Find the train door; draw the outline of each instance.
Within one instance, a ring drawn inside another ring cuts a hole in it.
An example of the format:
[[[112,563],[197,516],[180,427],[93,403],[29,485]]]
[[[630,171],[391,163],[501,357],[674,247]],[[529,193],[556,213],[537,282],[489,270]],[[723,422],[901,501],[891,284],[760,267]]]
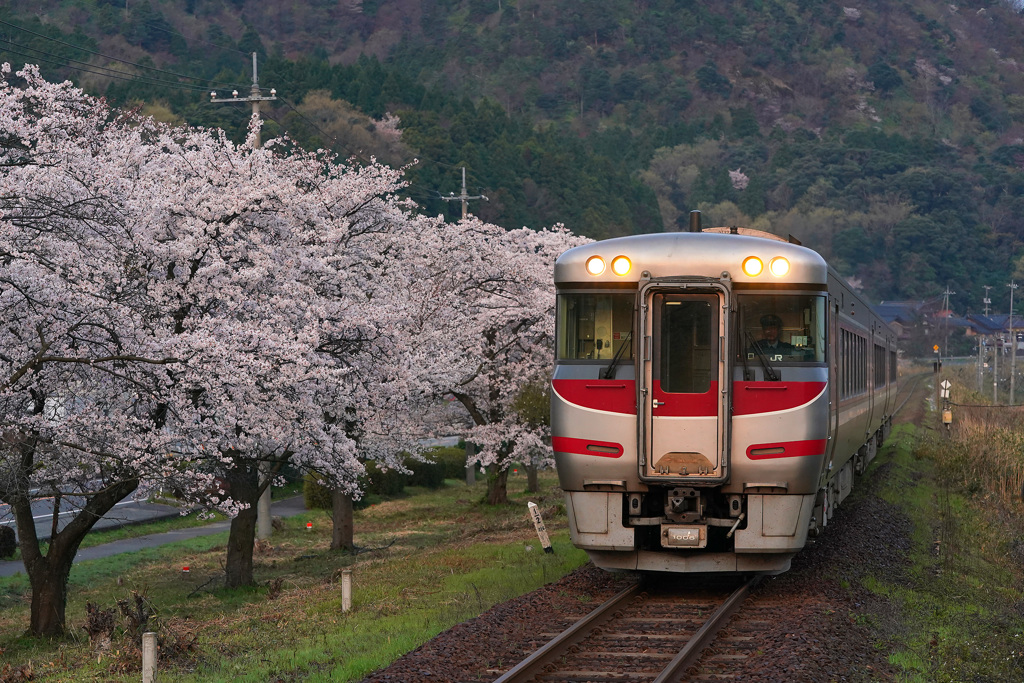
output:
[[[660,287],[645,293],[642,325],[645,332],[645,351],[641,391],[642,453],[640,475],[647,480],[672,480],[678,482],[723,482],[727,475],[727,397],[725,375],[725,317],[726,291],[715,291],[707,287],[693,293]]]
[[[829,406],[829,416],[827,434],[826,462],[831,462],[835,445],[835,437],[838,431],[840,392],[840,383],[845,380],[845,375],[841,376],[842,369],[839,362],[841,341],[839,323],[841,302],[831,295],[829,301],[828,332],[829,338],[828,343],[830,351],[827,358],[829,370],[828,378]]]

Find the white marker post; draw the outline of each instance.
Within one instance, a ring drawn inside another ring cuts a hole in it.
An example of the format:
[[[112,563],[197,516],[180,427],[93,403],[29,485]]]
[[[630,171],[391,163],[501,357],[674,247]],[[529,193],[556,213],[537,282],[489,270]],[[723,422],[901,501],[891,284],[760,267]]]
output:
[[[538,506],[532,502],[528,502],[529,511],[545,553],[553,553],[553,549],[545,528]]]
[[[352,571],[347,569],[342,571],[342,612],[346,613],[352,610]]]
[[[154,632],[145,632],[142,638],[142,653],[143,657],[142,672],[143,683],[155,683],[157,679],[158,654],[157,641],[157,634]]]

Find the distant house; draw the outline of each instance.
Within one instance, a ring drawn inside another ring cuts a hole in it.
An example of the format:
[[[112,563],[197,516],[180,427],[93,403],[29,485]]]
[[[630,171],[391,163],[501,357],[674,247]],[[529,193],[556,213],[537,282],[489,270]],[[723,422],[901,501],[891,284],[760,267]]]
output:
[[[898,340],[906,340],[910,338],[911,330],[919,324],[923,316],[922,309],[926,306],[926,302],[900,302],[884,301],[874,306],[875,312],[896,331]]]
[[[1009,316],[992,316],[980,314],[968,314],[966,318],[970,321],[972,330],[971,334],[979,336],[993,336],[997,334],[1002,330],[1004,321],[999,318],[1006,318]]]
[[[1012,319],[1009,314],[998,314],[990,315],[970,314],[966,317],[971,322],[974,333],[980,336],[995,338],[995,346],[1005,350],[1011,348],[1009,342],[1011,328],[1017,342],[1016,347],[1018,355],[1024,355],[1024,317],[1015,314]]]

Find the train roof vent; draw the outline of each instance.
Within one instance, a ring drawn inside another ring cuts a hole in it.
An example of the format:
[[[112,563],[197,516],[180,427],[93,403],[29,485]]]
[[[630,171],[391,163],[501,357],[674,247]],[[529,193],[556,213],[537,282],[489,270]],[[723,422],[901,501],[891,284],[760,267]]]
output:
[[[765,231],[742,227],[720,227],[704,228],[701,232],[708,233],[731,234],[736,234],[774,240],[777,241],[798,243],[791,235],[789,240],[782,237]]]

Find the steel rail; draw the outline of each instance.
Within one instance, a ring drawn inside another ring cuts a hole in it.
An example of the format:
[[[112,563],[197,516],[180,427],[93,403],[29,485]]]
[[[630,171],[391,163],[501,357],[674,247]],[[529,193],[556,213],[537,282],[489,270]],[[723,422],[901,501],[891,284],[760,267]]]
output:
[[[906,394],[893,411],[893,416],[899,413],[914,394],[922,379],[926,377],[928,373],[926,372],[921,372],[914,375],[907,379],[912,379],[913,383],[908,383],[898,387],[897,396],[898,397],[901,390],[906,389]]]
[[[731,616],[737,611],[750,592],[761,580],[761,576],[757,575],[738,588],[714,613],[654,680],[653,683],[667,683],[678,681],[690,666],[696,663],[706,647],[711,643],[718,632],[728,621]]]
[[[570,647],[581,641],[595,629],[611,618],[618,608],[640,593],[643,582],[636,582],[605,602],[547,643],[499,678],[493,683],[519,683],[530,680],[542,672],[543,668],[559,657]]]

